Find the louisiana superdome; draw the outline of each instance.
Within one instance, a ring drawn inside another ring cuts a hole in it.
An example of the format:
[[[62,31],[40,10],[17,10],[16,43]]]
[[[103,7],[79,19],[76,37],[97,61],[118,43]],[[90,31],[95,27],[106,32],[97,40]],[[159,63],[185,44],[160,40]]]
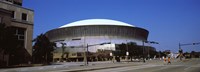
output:
[[[67,24],[55,29],[46,32],[46,36],[51,40],[49,41],[56,42],[58,46],[58,47],[56,51],[59,53],[60,52],[62,52],[62,47],[60,43],[62,42],[66,43],[65,53],[66,51],[67,53],[68,58],[73,57],[76,53],[76,59],[78,54],[79,52],[80,58],[83,51],[84,53],[84,47],[87,45],[93,45],[88,48],[88,51],[92,53],[98,52],[100,50],[115,50],[116,47],[115,46],[116,44],[120,44],[130,42],[134,42],[138,45],[142,45],[142,41],[147,40],[149,32],[145,29],[137,27],[133,25],[118,21],[114,20],[106,19],[88,19],[86,20],[82,20],[74,22]],[[107,42],[109,42],[112,44],[99,45],[97,44],[105,43]]]

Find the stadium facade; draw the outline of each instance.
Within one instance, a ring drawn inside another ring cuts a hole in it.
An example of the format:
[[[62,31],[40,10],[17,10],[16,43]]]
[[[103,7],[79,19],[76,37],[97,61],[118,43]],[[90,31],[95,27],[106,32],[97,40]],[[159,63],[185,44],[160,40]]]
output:
[[[119,44],[131,42],[135,42],[138,45],[142,45],[142,41],[147,40],[149,32],[145,29],[129,24],[122,22],[114,20],[106,19],[88,19],[86,20],[82,20],[74,22],[67,24],[55,29],[46,32],[46,36],[49,38],[51,42],[55,42],[57,43],[57,47],[54,53],[54,58],[55,60],[59,60],[62,57],[66,59],[64,60],[74,60],[79,61],[83,60],[84,52],[86,51],[86,47],[89,54],[88,57],[92,58],[92,60],[95,60],[91,57],[98,58],[97,55],[106,54],[111,56],[113,55],[109,53],[116,50],[116,45]]]

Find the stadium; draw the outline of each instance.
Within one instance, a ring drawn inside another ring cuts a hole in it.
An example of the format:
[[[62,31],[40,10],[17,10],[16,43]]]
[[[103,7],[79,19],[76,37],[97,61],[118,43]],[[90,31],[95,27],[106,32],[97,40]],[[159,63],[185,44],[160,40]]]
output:
[[[142,45],[142,41],[147,40],[148,36],[148,30],[129,24],[119,21],[107,19],[85,19],[87,20],[82,20],[74,22],[67,24],[55,29],[48,31],[45,35],[49,38],[51,42],[55,42],[57,45],[57,47],[54,53],[54,60],[59,61],[61,58],[65,60],[69,60],[74,61],[74,60],[78,61],[82,61],[84,56],[84,52],[86,51],[88,52],[87,54],[90,60],[98,60],[99,57],[98,56],[103,54],[103,56],[111,56],[113,55],[109,53],[113,51],[116,51],[116,45],[119,44],[131,42],[135,42],[138,45]],[[103,59],[106,60],[108,59]],[[86,48],[87,46],[87,50]]]

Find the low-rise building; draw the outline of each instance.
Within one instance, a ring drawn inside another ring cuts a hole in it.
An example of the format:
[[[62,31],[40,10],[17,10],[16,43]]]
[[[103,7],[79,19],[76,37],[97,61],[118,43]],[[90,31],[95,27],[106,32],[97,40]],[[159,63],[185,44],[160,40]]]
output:
[[[2,57],[0,57],[0,61],[4,63],[6,62],[8,65],[8,63],[13,64],[26,63],[31,60],[32,50],[32,38],[33,34],[34,16],[34,11],[30,9],[23,7],[22,6],[22,0],[0,0],[0,20],[1,24],[5,24],[6,26],[11,27],[14,35],[17,41],[16,45],[16,49],[22,49],[18,57],[14,54],[8,55],[8,57],[6,57],[6,59]],[[17,59],[22,55],[26,56],[25,57],[24,59]],[[5,54],[0,54],[0,55],[4,55]],[[13,44],[8,44],[11,45]]]

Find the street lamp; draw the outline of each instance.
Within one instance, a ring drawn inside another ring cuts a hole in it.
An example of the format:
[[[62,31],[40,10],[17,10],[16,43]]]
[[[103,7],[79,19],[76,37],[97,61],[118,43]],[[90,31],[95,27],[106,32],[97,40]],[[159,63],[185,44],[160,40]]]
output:
[[[127,49],[126,54],[126,59],[128,63],[128,61],[129,52],[128,49],[128,44],[126,39],[126,51]]]
[[[110,54],[111,58],[111,62],[115,63],[114,62],[114,56],[111,45],[111,37],[109,35],[109,38],[110,42],[109,40],[110,44],[109,47],[111,51]]]
[[[145,59],[144,54],[144,43],[145,41],[143,39],[142,44],[143,48],[142,46],[143,50],[143,61],[145,64],[145,60],[144,57]]]
[[[64,56],[65,46],[63,45],[67,45],[67,43],[61,42],[62,48],[62,54],[61,58],[63,59],[61,59],[63,63],[64,60]]]
[[[62,46],[61,45],[62,51],[61,59],[63,62],[64,56],[63,58],[64,54],[65,46],[66,45],[68,44],[63,42],[66,40],[59,40],[57,41],[53,41],[55,42],[59,42]]]
[[[183,53],[183,49],[182,51],[181,46],[193,45],[197,45],[200,44],[200,42],[195,42],[197,43],[191,43],[183,44],[179,43],[179,55],[181,61],[182,59]]]
[[[152,41],[146,41],[144,40],[142,41],[143,45],[143,62],[145,62],[144,55],[144,43],[156,44],[160,44],[158,42]],[[149,55],[149,47],[148,49],[148,57]]]
[[[86,52],[86,48],[88,47],[88,43],[87,46],[87,47],[83,47],[84,49],[84,64],[86,67],[87,63],[87,59]],[[84,38],[84,45],[82,46],[85,46],[86,42],[85,44],[86,40],[86,32],[87,28],[84,27],[83,30],[84,28],[84,36],[83,34]]]
[[[158,42],[152,41],[147,41],[147,43],[154,44],[160,44]],[[148,60],[150,58],[149,49],[148,47]]]
[[[87,44],[86,49],[87,50],[84,57],[85,59],[84,58],[85,62],[84,60],[86,66],[87,64],[88,66],[88,62],[87,57],[89,56],[88,53],[88,47],[99,45],[110,44],[112,43],[110,42],[105,42],[103,43],[90,45]]]
[[[67,40],[59,40],[54,42],[60,42],[60,43],[62,46],[61,45],[62,51],[61,59],[62,58],[61,60],[63,61],[64,59],[65,48],[67,47],[67,44],[70,40],[66,43],[64,42]],[[73,38],[75,39],[71,39],[71,41],[80,40],[82,39],[80,38]]]

